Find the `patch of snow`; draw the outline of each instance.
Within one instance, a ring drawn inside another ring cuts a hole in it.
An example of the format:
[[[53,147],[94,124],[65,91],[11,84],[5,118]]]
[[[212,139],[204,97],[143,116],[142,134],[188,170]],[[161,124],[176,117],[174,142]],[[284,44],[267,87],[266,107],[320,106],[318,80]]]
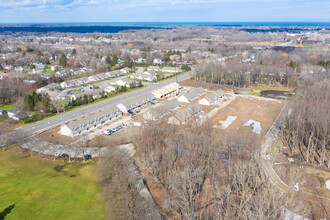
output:
[[[224,121],[219,121],[220,125],[221,124],[220,126],[216,125],[212,126],[215,128],[219,128],[223,130],[230,126],[237,118],[236,116],[227,116],[226,120]]]
[[[325,184],[326,184],[326,187],[329,191],[330,189],[330,180],[327,180]]]
[[[248,126],[252,126],[252,131],[257,134],[261,134],[262,129],[261,124],[260,122],[252,120],[250,120],[244,124],[243,127]]]

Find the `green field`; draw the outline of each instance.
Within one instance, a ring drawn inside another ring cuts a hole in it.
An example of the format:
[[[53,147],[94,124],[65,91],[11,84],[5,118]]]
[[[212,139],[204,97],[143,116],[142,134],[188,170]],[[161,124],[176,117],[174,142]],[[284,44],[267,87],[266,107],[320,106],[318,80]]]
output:
[[[70,163],[62,162],[62,160],[53,161],[52,159],[48,159],[37,157],[29,158],[13,150],[4,151],[0,150],[0,219],[4,212],[8,213],[4,219],[97,219],[105,219],[105,204],[102,198],[102,189],[98,183],[96,171],[96,164],[92,163],[83,164],[81,161]]]
[[[11,109],[15,109],[15,105],[12,103],[13,104],[0,105],[0,109],[2,110],[6,110],[7,111]]]

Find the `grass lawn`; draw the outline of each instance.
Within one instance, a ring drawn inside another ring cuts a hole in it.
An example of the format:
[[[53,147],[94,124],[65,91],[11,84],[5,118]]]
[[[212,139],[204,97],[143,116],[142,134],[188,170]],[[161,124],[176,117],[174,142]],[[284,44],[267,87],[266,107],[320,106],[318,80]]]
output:
[[[83,164],[81,161],[70,163],[62,162],[62,160],[55,161],[37,157],[29,158],[13,150],[8,150],[4,151],[0,150],[0,216],[3,211],[13,205],[15,205],[4,219],[96,219],[105,219],[105,204],[101,197],[102,189],[98,183],[96,171],[96,164],[92,163]]]
[[[0,104],[0,109],[5,110],[7,111],[11,109],[15,109],[15,105],[12,103],[13,104],[1,105]]]

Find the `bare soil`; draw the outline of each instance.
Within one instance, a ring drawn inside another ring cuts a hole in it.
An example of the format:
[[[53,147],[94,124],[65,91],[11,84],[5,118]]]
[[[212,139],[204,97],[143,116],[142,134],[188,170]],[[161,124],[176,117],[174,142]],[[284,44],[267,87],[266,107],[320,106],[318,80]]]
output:
[[[223,131],[228,134],[234,132],[250,132],[254,134],[251,127],[242,127],[247,121],[251,119],[257,121],[261,123],[262,131],[261,135],[264,136],[272,125],[284,105],[283,101],[280,104],[278,100],[272,101],[264,100],[259,98],[247,99],[241,97],[237,97],[234,101],[225,107],[218,113],[209,120],[214,125],[219,125],[219,121],[222,121],[226,120],[227,116],[235,116],[238,118],[231,125]]]
[[[50,129],[43,132],[37,135],[37,137],[44,141],[48,141],[48,142],[56,144],[60,144],[66,146],[70,145],[73,142],[77,140],[74,138],[69,137],[64,135],[62,135],[59,133],[60,129],[60,127],[56,127],[51,129]]]

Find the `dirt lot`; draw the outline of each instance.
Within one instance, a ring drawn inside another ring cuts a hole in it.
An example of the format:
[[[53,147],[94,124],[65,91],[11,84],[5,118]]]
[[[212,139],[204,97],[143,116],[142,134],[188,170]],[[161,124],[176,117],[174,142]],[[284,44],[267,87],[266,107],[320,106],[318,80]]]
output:
[[[211,91],[215,91],[221,88],[224,91],[234,91],[235,87],[227,85],[222,85],[214,84],[200,81],[190,80],[192,79],[187,79],[183,81],[182,81],[179,83],[180,85],[185,87],[188,86],[197,88],[198,87],[202,87]]]
[[[280,112],[284,104],[283,102],[279,103],[279,101],[275,100],[273,101],[263,100],[259,98],[253,98],[249,99],[240,97],[237,97],[234,101],[227,106],[223,108],[220,112],[210,119],[212,125],[219,125],[218,121],[222,121],[226,120],[227,116],[235,116],[238,118],[231,125],[224,130],[227,134],[232,132],[249,131],[254,134],[251,127],[247,127],[241,128],[247,121],[251,119],[257,121],[261,123],[262,131],[261,135],[264,135],[272,125],[274,121]]]
[[[60,129],[60,127],[55,127],[55,128],[47,130],[37,135],[37,137],[44,141],[47,141],[56,144],[60,144],[66,146],[70,144],[76,140],[77,139],[66,136],[62,135],[59,133]]]
[[[103,135],[103,134],[94,138],[89,142],[89,146],[94,147],[100,147],[98,146],[105,147],[113,147],[118,146],[124,144],[130,143],[134,137],[134,136],[139,129],[142,129],[139,127],[124,127],[125,130],[126,128],[126,132],[117,132],[111,135]]]

